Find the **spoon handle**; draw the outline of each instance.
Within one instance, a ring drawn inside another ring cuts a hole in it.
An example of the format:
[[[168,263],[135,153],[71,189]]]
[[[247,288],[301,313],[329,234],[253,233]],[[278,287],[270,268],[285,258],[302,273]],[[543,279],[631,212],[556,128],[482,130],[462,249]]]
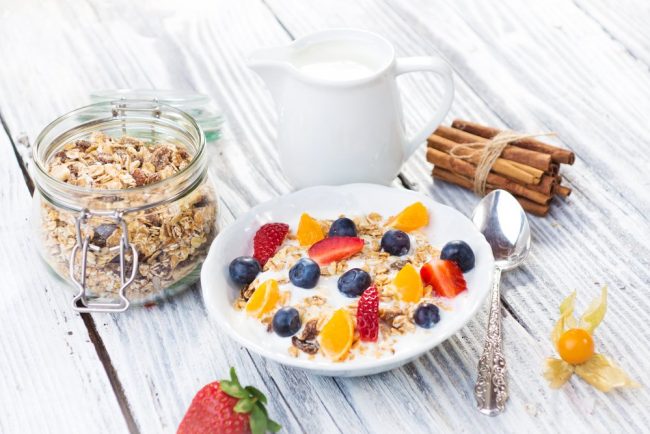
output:
[[[500,293],[500,283],[501,269],[497,266],[494,271],[487,335],[482,354],[478,364],[478,376],[475,388],[475,396],[478,408],[482,413],[492,416],[496,415],[505,409],[505,403],[508,398],[508,388],[506,378],[506,362],[502,352],[501,316]]]

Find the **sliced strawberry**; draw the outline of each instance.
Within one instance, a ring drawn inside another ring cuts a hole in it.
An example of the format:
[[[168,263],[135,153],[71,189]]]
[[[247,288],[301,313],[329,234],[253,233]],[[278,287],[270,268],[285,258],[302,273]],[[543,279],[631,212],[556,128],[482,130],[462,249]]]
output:
[[[452,298],[468,288],[460,268],[455,261],[438,259],[425,264],[420,271],[420,275],[425,285],[431,285],[438,296]]]
[[[361,341],[377,341],[378,337],[379,323],[379,296],[375,287],[371,286],[364,291],[359,300],[357,310],[357,329],[359,333]]]
[[[267,223],[260,228],[256,233],[253,240],[254,248],[254,252],[253,256],[257,259],[261,266],[263,267],[270,258],[273,257],[281,245],[289,231],[289,225],[282,223]]]
[[[364,240],[357,237],[328,237],[314,244],[308,251],[308,255],[321,266],[326,265],[334,261],[339,261],[348,258],[361,251],[364,245]]]

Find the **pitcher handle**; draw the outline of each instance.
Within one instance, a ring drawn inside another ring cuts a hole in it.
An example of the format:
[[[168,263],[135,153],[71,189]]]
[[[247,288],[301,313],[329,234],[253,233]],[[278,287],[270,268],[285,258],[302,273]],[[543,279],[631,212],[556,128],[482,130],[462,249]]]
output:
[[[454,93],[454,87],[452,69],[445,61],[440,58],[434,57],[410,57],[396,59],[395,75],[397,76],[405,73],[416,72],[434,72],[442,78],[443,82],[443,88],[442,101],[440,106],[432,118],[425,125],[413,138],[407,141],[405,152],[405,160],[411,156],[422,142],[433,132],[442,121],[450,109]]]

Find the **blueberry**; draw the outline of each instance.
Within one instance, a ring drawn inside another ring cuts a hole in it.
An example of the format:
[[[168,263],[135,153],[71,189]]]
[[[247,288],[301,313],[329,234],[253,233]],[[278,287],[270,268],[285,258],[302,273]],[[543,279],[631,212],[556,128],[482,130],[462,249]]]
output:
[[[307,258],[302,258],[294,265],[293,265],[289,271],[289,279],[294,285],[301,288],[310,289],[315,287],[320,277],[320,267],[314,260]]]
[[[466,242],[458,240],[447,242],[447,244],[442,249],[440,257],[442,259],[455,261],[464,273],[474,268],[475,263],[475,258],[474,253],[471,248]]]
[[[440,319],[439,308],[431,303],[421,303],[416,309],[414,315],[414,320],[417,325],[424,328],[430,328],[434,326]]]
[[[410,239],[408,235],[404,232],[399,230],[388,230],[383,236],[381,242],[381,249],[390,254],[396,256],[402,256],[408,253],[410,249]]]
[[[275,333],[282,337],[288,337],[297,333],[301,327],[301,322],[299,313],[294,307],[283,307],[276,312],[272,321],[272,328]]]
[[[367,272],[358,268],[352,268],[339,277],[337,284],[339,291],[348,297],[359,297],[371,284],[371,277]]]
[[[241,285],[247,285],[254,281],[261,269],[260,264],[254,257],[242,256],[234,259],[229,266],[229,274],[233,281]]]
[[[329,230],[328,235],[329,237],[333,237],[337,236],[342,237],[357,237],[357,232],[356,227],[354,223],[351,219],[343,217],[338,219],[333,222]]]

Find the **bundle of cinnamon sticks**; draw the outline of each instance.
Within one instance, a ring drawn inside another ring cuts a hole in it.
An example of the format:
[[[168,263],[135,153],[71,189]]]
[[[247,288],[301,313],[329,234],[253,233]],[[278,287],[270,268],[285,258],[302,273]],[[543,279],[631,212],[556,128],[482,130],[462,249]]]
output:
[[[568,197],[572,190],[562,184],[562,177],[559,173],[561,164],[573,164],[576,156],[571,151],[548,144],[531,137],[524,137],[508,144],[494,163],[486,179],[486,191],[501,189],[511,192],[518,200],[526,211],[534,215],[545,216],[548,212],[553,196]],[[427,160],[434,164],[433,174],[434,178],[446,181],[469,189],[473,189],[477,166],[482,154],[475,149],[477,144],[487,143],[502,131],[498,129],[463,120],[454,120],[451,127],[441,126],[428,138]],[[474,148],[458,144],[471,144]]]

